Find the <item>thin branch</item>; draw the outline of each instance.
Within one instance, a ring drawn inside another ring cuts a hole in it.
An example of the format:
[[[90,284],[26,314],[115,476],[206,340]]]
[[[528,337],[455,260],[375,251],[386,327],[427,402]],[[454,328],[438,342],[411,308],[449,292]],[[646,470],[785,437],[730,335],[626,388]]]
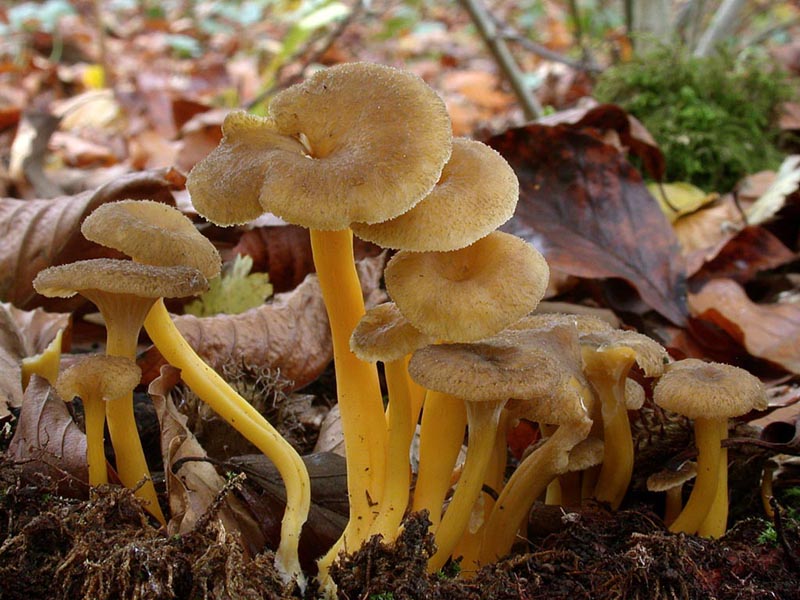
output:
[[[721,40],[733,33],[738,22],[741,11],[746,3],[746,0],[724,0],[715,13],[710,24],[701,37],[693,53],[695,57],[705,57],[710,55]]]
[[[480,0],[460,0],[461,5],[466,9],[484,41],[511,85],[523,109],[526,119],[534,120],[544,115],[540,104],[524,81],[523,74],[512,55],[502,36],[498,35],[497,29],[485,8],[481,5]]]
[[[493,17],[492,17],[496,27],[503,39],[519,44],[526,50],[548,61],[564,64],[577,70],[595,73],[600,73],[603,69],[592,60],[575,60],[552,50],[527,38],[519,31]]]

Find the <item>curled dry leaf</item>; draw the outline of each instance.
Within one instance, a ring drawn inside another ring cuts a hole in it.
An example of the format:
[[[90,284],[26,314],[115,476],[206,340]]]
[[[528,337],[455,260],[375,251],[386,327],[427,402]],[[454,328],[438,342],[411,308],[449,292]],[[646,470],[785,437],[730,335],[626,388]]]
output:
[[[184,177],[171,168],[153,171],[133,173],[122,177],[93,191],[47,200],[32,200],[0,199],[0,239],[4,240],[0,248],[0,298],[23,308],[44,307],[50,310],[71,310],[84,301],[80,297],[69,299],[45,299],[34,291],[31,283],[39,271],[50,266],[79,260],[113,255],[110,251],[88,241],[80,234],[80,224],[86,215],[103,203],[123,199],[150,199],[174,204],[169,190],[183,186]]]
[[[208,516],[208,512],[224,487],[225,481],[211,464],[203,461],[186,461],[173,473],[173,466],[178,460],[189,457],[202,459],[207,457],[205,451],[186,426],[187,417],[177,410],[169,394],[179,377],[178,370],[167,365],[162,368],[162,374],[150,384],[148,391],[152,398],[161,427],[161,443],[171,517],[167,526],[169,534],[185,533],[192,530],[199,522]],[[220,521],[226,531],[239,533],[243,544],[252,556],[262,550],[265,542],[262,532],[250,512],[233,494],[227,494],[214,518]]]
[[[8,408],[21,406],[23,398],[21,367],[21,359],[42,353],[59,332],[70,324],[70,314],[48,313],[40,309],[29,311],[23,311],[7,303],[0,303],[0,418],[8,414]]]
[[[736,282],[730,279],[716,279],[708,282],[698,293],[689,295],[689,303],[692,313],[701,319],[713,323],[725,331],[742,344],[751,355],[774,363],[793,373],[800,374],[800,304],[757,304],[751,301],[742,287]]]
[[[202,318],[186,315],[175,317],[175,324],[196,352],[215,370],[222,372],[224,365],[233,361],[253,367],[279,369],[283,378],[294,382],[286,392],[301,388],[318,377],[332,359],[332,346],[327,316],[316,276],[310,275],[294,291],[276,295],[273,302],[236,315],[220,315]],[[381,256],[359,261],[359,274],[367,305],[374,305],[386,299],[379,287],[385,258]],[[150,349],[140,362],[146,381],[163,360],[155,349]]]
[[[562,125],[552,127],[531,125],[509,130],[488,140],[489,144],[500,152],[513,167],[520,181],[520,199],[514,216],[502,229],[527,239],[541,251],[553,267],[576,276],[591,278],[622,278],[633,286],[647,305],[674,323],[682,326],[686,318],[684,265],[674,233],[654,199],[649,194],[640,176],[617,149],[584,132]]]
[[[88,469],[86,461],[86,437],[74,422],[64,402],[45,379],[34,375],[26,391],[17,427],[7,452],[8,457],[22,464],[27,476],[34,477],[41,475],[48,476],[57,485],[58,493],[72,497],[85,497],[88,492]]]

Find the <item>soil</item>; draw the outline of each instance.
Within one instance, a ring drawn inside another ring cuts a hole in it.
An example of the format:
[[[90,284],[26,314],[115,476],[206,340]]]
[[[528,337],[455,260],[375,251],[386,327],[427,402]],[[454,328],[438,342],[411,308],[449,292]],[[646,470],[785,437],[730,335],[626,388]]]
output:
[[[469,600],[482,598],[524,600],[540,598],[599,599],[800,599],[800,527],[779,507],[773,542],[764,535],[768,523],[755,517],[738,522],[721,540],[669,534],[658,517],[648,507],[611,513],[596,505],[577,512],[565,512],[561,508],[537,506],[529,528],[530,543],[508,558],[474,573],[459,573],[459,565],[451,563],[438,573],[426,574],[425,564],[434,549],[426,515],[409,515],[400,538],[389,547],[376,537],[355,554],[343,558],[332,571],[342,599],[386,600],[415,599]],[[51,482],[24,480],[20,466],[0,460],[0,600],[91,598],[98,599],[219,599],[302,598],[297,587],[284,587],[273,567],[270,552],[247,558],[236,538],[219,529],[212,510],[189,534],[167,536],[151,522],[131,492],[111,485],[98,489],[88,501],[58,497]],[[542,521],[550,523],[548,532],[535,524]],[[311,599],[316,594],[311,586],[304,596]],[[232,484],[224,493],[236,493]]]

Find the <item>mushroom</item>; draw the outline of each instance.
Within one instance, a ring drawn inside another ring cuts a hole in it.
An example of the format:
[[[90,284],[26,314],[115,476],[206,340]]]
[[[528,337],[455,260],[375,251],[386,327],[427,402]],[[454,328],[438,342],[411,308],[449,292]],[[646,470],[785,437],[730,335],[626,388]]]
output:
[[[60,329],[53,339],[41,353],[31,356],[23,358],[21,366],[22,382],[23,391],[27,386],[31,376],[35,374],[40,376],[47,380],[50,385],[54,386],[59,373],[64,329]]]
[[[331,327],[339,402],[346,447],[351,517],[343,537],[320,562],[323,573],[349,537],[361,538],[370,525],[373,511],[369,501],[381,501],[387,437],[376,367],[357,359],[349,349],[349,337],[365,310],[353,259],[351,222],[377,223],[399,216],[420,201],[434,187],[451,152],[452,138],[451,127],[444,102],[416,75],[377,64],[352,63],[328,68],[274,96],[267,119],[234,113],[224,121],[222,143],[190,172],[187,185],[197,210],[212,222],[225,225],[241,223],[269,210],[289,222],[310,228],[312,251]],[[242,210],[230,207],[241,202]]]
[[[501,155],[483,143],[463,138],[453,139],[452,153],[435,187],[427,196],[407,212],[390,220],[375,224],[353,223],[352,228],[355,235],[384,247],[419,252],[458,250],[473,243],[488,234],[508,220],[513,214],[519,194],[519,183],[514,171]]]
[[[595,496],[598,500],[609,503],[613,509],[618,508],[628,488],[633,470],[634,450],[626,403],[626,389],[628,374],[634,364],[639,364],[647,377],[660,376],[668,359],[667,350],[647,336],[631,331],[613,329],[582,335],[580,339],[586,376],[600,399],[601,405],[604,444],[604,457],[595,489]]]
[[[511,419],[526,419],[537,422],[543,427],[549,425],[557,426],[551,435],[520,463],[503,488],[485,526],[486,532],[480,554],[480,562],[485,564],[508,553],[518,531],[536,498],[544,492],[551,481],[568,470],[570,454],[575,446],[588,436],[592,425],[590,417],[594,400],[582,373],[577,329],[574,324],[564,323],[545,329],[533,329],[505,332],[501,335],[520,337],[528,343],[541,345],[547,362],[537,368],[535,376],[545,382],[539,393],[513,396],[506,406]]]
[[[580,506],[582,498],[581,476],[583,472],[602,463],[604,450],[604,442],[600,437],[589,436],[576,445],[570,452],[566,472],[550,483],[547,489],[546,504],[569,506]],[[546,443],[547,438],[541,442]]]
[[[415,380],[426,388],[447,393],[463,399],[466,403],[468,430],[467,456],[455,492],[435,534],[437,551],[429,560],[428,567],[430,571],[438,570],[445,562],[465,530],[474,504],[478,497],[491,457],[501,411],[509,399],[550,396],[552,388],[558,385],[564,375],[558,364],[562,337],[570,333],[554,328],[548,331],[537,332],[536,336],[524,335],[528,332],[508,332],[478,342],[431,345],[416,351],[409,364],[409,372]],[[577,336],[573,329],[577,349]]]
[[[544,258],[536,249],[521,238],[503,232],[495,231],[465,248],[449,252],[418,252],[400,251],[389,262],[385,271],[386,289],[403,314],[415,328],[439,340],[465,342],[479,340],[495,334],[532,311],[544,295],[549,275],[549,269]]]
[[[276,552],[276,565],[287,580],[295,576],[302,588],[304,582],[298,556],[299,537],[310,508],[310,484],[308,472],[299,454],[262,415],[199,357],[174,324],[163,302],[160,298],[150,310],[143,324],[151,340],[169,363],[181,370],[181,377],[188,387],[272,461],[278,469],[286,487],[287,499],[279,547]],[[209,240],[200,234],[190,220],[173,207],[158,202],[124,200],[102,205],[93,211],[82,223],[82,232],[87,239],[124,252],[138,263],[160,266],[183,265],[198,268],[208,280],[219,275],[221,263],[217,250]]]
[[[158,298],[192,296],[207,289],[207,280],[197,269],[182,266],[158,267],[121,260],[107,259],[92,259],[48,268],[38,273],[33,284],[38,293],[50,297],[70,297],[79,293],[97,306],[104,319],[107,332],[106,354],[134,359],[139,333],[147,313]],[[161,523],[165,523],[137,432],[133,410],[132,393],[106,402],[106,413],[111,440],[117,456],[117,469],[122,482],[126,487],[137,488],[135,493],[147,502],[147,508]],[[145,483],[136,487],[143,478]]]
[[[88,355],[80,359],[61,373],[55,383],[55,388],[59,396],[66,401],[78,396],[83,403],[87,451],[87,458],[89,482],[92,487],[108,483],[106,460],[104,449],[105,403],[129,395],[141,380],[141,369],[128,357],[99,355]]]
[[[697,473],[697,464],[693,461],[684,461],[677,470],[669,469],[659,471],[649,476],[646,482],[647,489],[652,492],[666,492],[665,500],[664,523],[669,526],[680,513],[683,506],[682,493],[684,484],[688,481],[695,478]]]
[[[767,405],[766,393],[761,381],[743,369],[729,365],[688,358],[671,364],[654,388],[654,401],[659,406],[694,420],[695,443],[698,451],[696,480],[686,505],[669,528],[672,532],[696,533],[703,529],[703,536],[718,537],[725,533],[728,507],[727,476],[727,451],[720,446],[727,435],[729,418],[742,415],[755,409],[765,409]]]
[[[409,453],[425,391],[408,377],[407,367],[410,354],[419,347],[429,344],[432,340],[412,327],[399,312],[393,303],[388,302],[369,309],[353,331],[350,342],[351,349],[358,358],[367,362],[379,361],[384,363],[385,374],[389,398],[388,411],[388,450],[386,468],[386,481],[379,510],[368,532],[368,536],[381,534],[387,543],[394,540],[408,504],[410,482]]]

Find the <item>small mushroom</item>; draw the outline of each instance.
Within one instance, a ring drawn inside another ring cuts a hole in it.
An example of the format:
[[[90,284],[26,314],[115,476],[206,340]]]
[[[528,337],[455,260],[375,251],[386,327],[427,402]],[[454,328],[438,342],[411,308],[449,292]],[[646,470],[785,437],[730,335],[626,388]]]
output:
[[[148,312],[157,299],[165,297],[184,297],[197,294],[207,289],[207,280],[198,270],[188,267],[158,267],[114,259],[92,259],[51,267],[39,272],[33,283],[38,293],[50,297],[70,297],[79,293],[97,306],[104,319],[107,332],[106,354],[134,359],[139,333]],[[147,509],[163,523],[165,523],[137,432],[133,410],[132,393],[106,402],[106,412],[110,435],[117,457],[117,467],[121,480],[126,487],[135,488],[143,478],[145,483],[138,487],[136,493],[147,502]]]
[[[449,252],[416,252],[400,251],[390,261],[385,270],[387,291],[403,314],[415,328],[439,340],[465,342],[480,340],[498,333],[533,310],[544,295],[549,275],[549,269],[543,256],[532,246],[519,237],[496,231],[465,248]]]
[[[131,393],[141,379],[141,370],[134,361],[126,357],[99,355],[89,355],[82,358],[66,369],[58,377],[54,388],[63,400],[68,401],[75,397],[80,397],[84,410],[89,482],[92,487],[108,483],[106,460],[104,450],[104,437],[106,402],[115,400]]]
[[[199,397],[269,458],[278,469],[287,489],[287,500],[279,546],[276,552],[276,565],[287,580],[296,577],[299,584],[304,585],[298,554],[299,537],[310,508],[310,479],[302,459],[297,452],[262,415],[199,357],[174,324],[163,302],[160,298],[151,308],[144,322],[144,326],[151,340],[168,362],[181,370],[181,378]],[[128,200],[104,204],[91,213],[82,223],[82,231],[88,239],[126,253],[138,263],[160,266],[187,266],[197,268],[209,279],[219,275],[221,263],[217,250],[209,240],[200,234],[190,220],[173,207],[158,202]]]
[[[429,344],[432,340],[412,327],[402,316],[393,303],[388,302],[369,309],[353,331],[350,342],[351,349],[358,358],[368,362],[383,361],[389,398],[388,411],[388,451],[386,467],[387,476],[378,513],[369,529],[368,536],[381,534],[387,543],[394,540],[408,504],[410,481],[409,452],[425,391],[408,377],[407,367],[410,355],[416,349]]]
[[[452,153],[436,185],[428,195],[407,212],[393,219],[374,224],[354,223],[352,228],[356,236],[384,247],[419,252],[458,250],[489,234],[512,216],[518,199],[519,183],[513,170],[501,155],[481,142],[462,138],[453,139]]]
[[[695,534],[703,527],[703,536],[718,537],[725,533],[728,508],[727,473],[727,450],[721,447],[721,443],[727,436],[729,418],[742,415],[752,410],[766,408],[767,401],[763,383],[744,369],[729,365],[692,359],[684,359],[671,364],[654,388],[654,401],[659,406],[694,420],[695,441],[698,452],[696,481],[688,500],[680,514],[670,526],[670,531]]]
[[[664,519],[666,525],[672,524],[682,510],[682,493],[684,484],[688,481],[695,478],[697,473],[697,464],[693,461],[686,461],[676,470],[670,469],[659,471],[649,476],[646,482],[647,489],[652,492],[666,492]]]
[[[648,377],[660,376],[668,359],[667,352],[662,346],[647,336],[631,331],[614,329],[603,332],[596,332],[581,336],[581,343],[585,374],[600,399],[605,445],[605,454],[595,490],[595,498],[608,503],[615,509],[620,505],[629,485],[633,469],[634,451],[626,403],[626,389],[629,371],[637,363]]]

